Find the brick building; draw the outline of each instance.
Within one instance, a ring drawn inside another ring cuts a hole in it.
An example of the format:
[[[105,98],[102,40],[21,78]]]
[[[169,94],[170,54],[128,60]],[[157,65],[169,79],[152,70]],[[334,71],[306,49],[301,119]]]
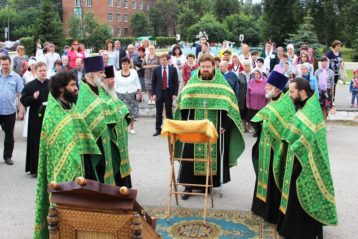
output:
[[[62,8],[63,20],[65,28],[66,33],[69,20],[73,15],[80,16],[85,14],[86,12],[91,11],[94,13],[96,19],[103,23],[107,23],[112,30],[113,36],[130,36],[131,32],[130,27],[130,20],[132,15],[137,12],[142,12],[147,14],[151,6],[154,4],[155,0],[62,0]]]

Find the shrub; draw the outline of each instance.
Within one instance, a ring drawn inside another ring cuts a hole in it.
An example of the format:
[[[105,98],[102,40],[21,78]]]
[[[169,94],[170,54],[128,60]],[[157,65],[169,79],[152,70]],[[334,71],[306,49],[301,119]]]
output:
[[[32,55],[35,49],[35,42],[33,38],[34,37],[23,37],[21,38],[20,39],[20,44],[24,46],[26,51],[26,54],[30,56],[31,55]]]

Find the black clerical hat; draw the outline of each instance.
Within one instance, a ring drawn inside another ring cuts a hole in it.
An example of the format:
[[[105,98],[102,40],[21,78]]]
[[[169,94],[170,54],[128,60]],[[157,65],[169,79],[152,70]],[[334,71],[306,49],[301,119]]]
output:
[[[114,67],[111,65],[107,66],[105,66],[105,70],[104,68],[105,72],[106,78],[114,78],[115,76],[114,71]]]
[[[103,57],[101,56],[94,56],[92,57],[88,57],[84,59],[84,65],[85,71],[86,73],[95,72],[103,71],[104,70],[104,66]]]

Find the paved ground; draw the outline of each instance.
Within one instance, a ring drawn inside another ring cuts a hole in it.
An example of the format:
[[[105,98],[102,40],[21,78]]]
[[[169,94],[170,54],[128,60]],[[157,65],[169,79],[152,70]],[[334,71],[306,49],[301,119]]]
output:
[[[358,195],[357,189],[358,183],[354,180],[358,166],[358,159],[353,150],[357,143],[358,137],[352,132],[358,132],[356,127],[333,124],[328,133],[328,140],[332,172],[334,180],[340,225],[333,227],[325,227],[324,231],[325,239],[338,239],[355,238],[358,232],[357,224],[358,220],[358,206],[356,202]],[[35,180],[24,173],[26,142],[21,136],[23,122],[16,122],[16,143],[13,158],[15,162],[15,166],[7,166],[0,159],[0,238],[24,239],[30,238],[33,228],[35,184]],[[154,119],[146,118],[137,120],[136,125],[137,134],[130,137],[130,157],[133,170],[132,178],[134,187],[139,190],[138,201],[144,205],[166,205],[169,180],[169,162],[166,138],[152,137]],[[246,148],[244,154],[240,157],[238,166],[231,169],[231,182],[224,186],[224,198],[218,198],[218,191],[214,189],[215,197],[215,208],[233,210],[250,210],[255,178],[251,162],[250,153],[254,140],[251,134],[245,134]],[[182,207],[200,208],[202,204],[202,198],[193,197],[184,202],[179,202]],[[2,152],[3,132],[0,132],[0,151]]]

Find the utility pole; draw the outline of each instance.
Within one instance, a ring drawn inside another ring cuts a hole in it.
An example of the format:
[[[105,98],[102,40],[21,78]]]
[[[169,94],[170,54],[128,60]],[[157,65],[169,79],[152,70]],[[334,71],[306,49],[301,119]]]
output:
[[[83,24],[83,9],[82,0],[80,0],[80,4],[81,18],[81,25],[82,37],[84,41],[85,39],[85,34]]]
[[[7,4],[8,12],[8,20],[7,35],[7,39],[9,42],[10,38],[10,5],[8,0]]]

